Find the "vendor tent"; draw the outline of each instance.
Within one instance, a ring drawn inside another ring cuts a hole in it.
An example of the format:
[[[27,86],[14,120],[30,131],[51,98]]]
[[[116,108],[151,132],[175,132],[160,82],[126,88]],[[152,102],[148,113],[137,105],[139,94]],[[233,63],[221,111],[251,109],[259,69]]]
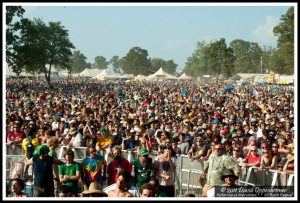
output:
[[[174,76],[165,72],[161,67],[157,72],[151,75],[150,75],[145,79],[148,80],[152,81],[155,80],[177,80],[177,77]]]
[[[193,78],[192,77],[187,75],[184,73],[177,79],[180,80],[192,80]]]

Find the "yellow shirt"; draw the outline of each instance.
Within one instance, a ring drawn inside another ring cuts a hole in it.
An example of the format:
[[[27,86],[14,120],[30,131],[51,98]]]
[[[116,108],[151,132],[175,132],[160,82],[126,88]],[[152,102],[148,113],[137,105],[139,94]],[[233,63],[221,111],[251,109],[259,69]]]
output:
[[[112,142],[112,138],[111,137],[103,138],[102,136],[98,136],[97,139],[97,143],[100,147],[104,147],[108,145]]]

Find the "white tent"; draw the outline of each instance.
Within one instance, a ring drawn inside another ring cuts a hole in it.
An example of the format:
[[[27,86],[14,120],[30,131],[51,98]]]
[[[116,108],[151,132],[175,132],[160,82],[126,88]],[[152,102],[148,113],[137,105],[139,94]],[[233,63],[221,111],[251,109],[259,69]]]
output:
[[[161,67],[157,72],[153,74],[148,76],[146,79],[147,80],[151,80],[149,81],[154,80],[177,80],[177,77],[174,76],[165,72]]]
[[[184,73],[177,79],[180,80],[192,80],[193,78],[192,77],[187,75]]]
[[[79,73],[74,74],[71,76],[78,77],[93,77],[97,75],[103,71],[103,69],[90,69],[86,68],[86,69]]]
[[[146,77],[143,75],[139,75],[135,77],[136,82],[137,81],[141,81],[146,80]]]
[[[111,74],[111,72],[107,69],[105,69],[103,70],[92,78],[102,80],[104,80],[109,78],[115,76],[115,74]]]

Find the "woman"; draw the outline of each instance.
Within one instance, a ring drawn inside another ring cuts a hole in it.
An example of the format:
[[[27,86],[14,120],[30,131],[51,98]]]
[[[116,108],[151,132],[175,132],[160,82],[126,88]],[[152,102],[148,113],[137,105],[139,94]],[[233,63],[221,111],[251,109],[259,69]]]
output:
[[[167,194],[168,197],[173,197],[175,196],[174,191],[174,179],[176,167],[175,163],[171,160],[171,149],[172,147],[167,145],[163,145],[162,147],[161,145],[162,154],[156,157],[154,163],[154,167],[153,169],[154,173],[158,179],[160,184],[161,191],[162,191]]]
[[[240,156],[240,152],[241,150],[237,147],[233,147],[233,153],[231,157],[239,166],[242,166],[243,160],[244,159]]]
[[[18,178],[14,179],[13,180],[11,186],[12,194],[13,192],[13,197],[28,197],[28,195],[27,194],[22,192],[22,191],[25,187],[25,184],[23,180]]]
[[[207,148],[205,144],[204,146],[204,142],[202,138],[201,137],[197,137],[194,142],[194,143],[188,153],[188,155],[192,160],[197,159],[203,159],[205,156],[207,152]]]
[[[80,177],[80,167],[79,163],[75,162],[74,161],[74,152],[70,149],[64,154],[64,158],[66,162],[59,167],[59,178],[60,182],[62,185],[62,193],[63,193],[65,197],[77,197],[78,195],[78,181]]]
[[[276,158],[272,156],[272,155],[269,149],[264,149],[263,152],[263,154],[261,158],[260,166],[260,170],[264,169],[268,169],[267,170],[276,168]]]

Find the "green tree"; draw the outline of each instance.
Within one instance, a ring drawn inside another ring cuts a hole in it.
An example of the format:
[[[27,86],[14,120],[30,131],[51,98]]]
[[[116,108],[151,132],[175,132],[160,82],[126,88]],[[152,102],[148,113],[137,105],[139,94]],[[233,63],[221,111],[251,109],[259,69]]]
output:
[[[154,72],[152,69],[150,61],[147,57],[148,57],[148,51],[139,47],[132,47],[134,48],[130,49],[126,56],[122,58],[121,63],[124,73],[139,75],[139,74],[148,75]]]
[[[9,65],[12,66],[13,62],[14,53],[13,48],[14,47],[17,42],[18,44],[19,37],[17,33],[20,28],[20,23],[19,21],[13,22],[14,17],[18,17],[22,19],[25,11],[21,6],[6,6],[6,60]],[[21,71],[19,70],[21,69],[16,69],[16,74],[19,75]]]
[[[207,50],[209,45],[204,41],[200,42],[197,42],[197,47],[192,56],[188,57],[187,61],[185,64],[185,66],[182,72],[184,72],[189,75],[198,76],[202,76],[206,74],[211,74],[207,68],[207,61],[204,54],[206,50]]]
[[[294,72],[294,7],[290,7],[286,13],[286,14],[281,16],[280,23],[276,26],[274,27],[273,31],[274,35],[278,37],[277,44],[277,53],[274,55],[278,57],[279,58],[275,59],[274,58],[275,65],[274,63],[275,69],[279,72],[281,69],[282,73],[291,74],[295,73]],[[283,60],[283,65],[282,62],[282,58]],[[276,62],[281,62],[279,63]]]
[[[116,73],[121,73],[120,67],[121,67],[120,63],[119,56],[116,56],[116,55],[112,57],[110,61],[110,65],[111,63],[113,67],[113,71]]]
[[[227,46],[224,37],[219,40],[211,43],[210,44],[208,48],[204,53],[205,59],[207,59],[207,68],[211,70],[217,77],[217,81],[216,81],[218,84],[218,79],[220,74],[224,74],[225,78],[230,76],[233,74],[234,68],[234,58],[233,49],[229,47],[227,49]]]
[[[263,71],[264,73],[267,69],[269,72],[272,70],[274,71],[273,60],[274,56],[273,56],[276,50],[275,48],[271,47],[265,47],[267,46],[263,47],[262,52],[262,62],[264,63],[262,63],[264,71]]]
[[[173,60],[170,60],[166,61],[163,67],[163,68],[166,72],[171,74],[175,74],[176,70],[176,69],[178,65],[173,62]]]
[[[85,69],[89,67],[89,66],[86,61],[87,58],[81,53],[79,52],[81,51],[74,51],[73,55],[71,57],[71,69],[70,69],[73,73],[77,73],[81,72]],[[71,73],[72,72],[68,73],[71,74]]]
[[[18,44],[13,47],[15,53],[13,60],[13,67],[17,67],[24,68],[28,71],[35,71],[43,73],[49,86],[51,82],[51,70],[53,66],[59,67],[64,69],[68,69],[71,65],[70,61],[72,53],[71,49],[75,48],[73,44],[70,42],[68,32],[60,22],[51,22],[47,25],[40,19],[35,19],[32,21],[28,20],[28,22],[21,25],[20,34],[20,39]]]
[[[233,41],[228,45],[233,49],[235,60],[234,65],[235,71],[233,72],[238,73],[260,73],[260,59],[262,56],[262,50],[260,46],[256,43],[255,42],[251,42],[239,39]]]
[[[165,71],[165,61],[163,59],[159,58],[151,58],[150,61],[153,72],[153,73],[157,71],[158,71],[162,66]]]
[[[95,56],[95,62],[92,66],[94,67],[92,68],[99,69],[107,69],[108,67],[109,62],[107,62],[105,57],[101,56],[97,56],[96,58]]]

